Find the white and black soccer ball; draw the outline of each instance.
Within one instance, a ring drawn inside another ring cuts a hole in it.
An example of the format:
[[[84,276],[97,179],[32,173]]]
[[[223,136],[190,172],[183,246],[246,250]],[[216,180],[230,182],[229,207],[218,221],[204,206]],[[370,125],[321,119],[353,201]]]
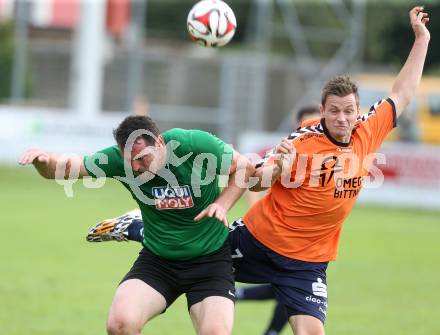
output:
[[[188,14],[187,21],[188,30],[192,40],[197,43],[205,47],[220,47],[226,45],[231,40],[234,35],[237,25],[235,16],[232,10],[224,1],[218,0],[202,0],[195,4]]]

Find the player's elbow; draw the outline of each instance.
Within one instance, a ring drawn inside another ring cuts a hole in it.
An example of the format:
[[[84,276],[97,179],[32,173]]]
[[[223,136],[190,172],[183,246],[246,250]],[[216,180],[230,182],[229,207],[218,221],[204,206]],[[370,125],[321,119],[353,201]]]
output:
[[[55,176],[45,173],[40,173],[40,174],[44,179],[53,180],[55,179]]]
[[[247,157],[241,155],[237,157],[233,163],[229,172],[230,175],[236,175],[238,174],[245,177],[244,178],[245,182],[248,182],[250,177],[254,175],[255,171],[255,167]]]
[[[264,180],[261,168],[257,168],[254,173],[252,177],[249,181],[249,185],[248,189],[253,192],[261,192],[267,190],[272,185],[264,185]]]
[[[43,177],[45,179],[51,180],[55,179],[55,174],[49,169],[43,169],[36,167],[38,168],[36,168],[41,177]]]
[[[265,191],[270,187],[264,187],[259,183],[249,188],[250,191],[255,192],[260,192]]]

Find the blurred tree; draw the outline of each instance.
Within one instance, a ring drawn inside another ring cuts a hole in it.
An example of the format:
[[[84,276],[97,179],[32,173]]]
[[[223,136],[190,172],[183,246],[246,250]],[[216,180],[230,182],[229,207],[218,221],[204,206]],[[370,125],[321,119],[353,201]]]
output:
[[[13,55],[13,26],[10,24],[1,23],[0,26],[0,41],[1,39],[0,48],[0,74],[1,72],[0,81],[0,101],[2,101],[10,98],[11,82],[12,65]]]
[[[403,5],[394,8],[393,22],[386,31],[384,36],[386,40],[384,47],[384,58],[393,62],[401,64],[406,60],[407,53],[413,42],[414,36],[413,32],[408,26],[408,12],[411,6],[401,6]],[[428,25],[431,35],[431,39],[425,66],[427,72],[435,68],[440,66],[440,45],[436,42],[440,36],[440,22],[438,19],[440,15],[440,3],[426,5],[425,8],[429,13],[431,20]]]
[[[414,35],[409,25],[409,21],[408,12],[414,4],[409,2],[396,1],[398,2],[383,3],[373,2],[368,5],[367,15],[366,44],[364,57],[364,61],[371,63],[394,64],[400,66],[406,59],[414,39]],[[431,35],[431,41],[425,66],[427,73],[434,70],[440,66],[440,45],[434,42],[440,33],[440,21],[436,19],[440,14],[440,3],[432,3],[424,6],[432,18],[428,25]]]
[[[363,60],[368,63],[383,63],[385,60],[385,46],[387,43],[387,32],[392,24],[396,15],[395,9],[396,5],[392,5],[388,3],[382,3],[368,2],[367,6],[365,24],[366,22],[365,33],[365,39],[364,56]]]
[[[5,101],[11,99],[11,87],[14,51],[14,25],[10,22],[6,23],[0,23],[0,72],[1,73],[0,80],[0,101]],[[27,67],[24,92],[25,98],[29,98],[32,94],[32,79],[31,72],[29,67]]]

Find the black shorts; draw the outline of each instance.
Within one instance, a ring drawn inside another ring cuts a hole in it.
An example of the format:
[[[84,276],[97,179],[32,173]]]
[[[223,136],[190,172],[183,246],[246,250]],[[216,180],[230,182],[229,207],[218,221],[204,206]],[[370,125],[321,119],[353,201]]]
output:
[[[186,293],[188,309],[195,304],[210,296],[221,296],[235,301],[235,293],[231,254],[229,244],[226,242],[223,247],[213,253],[199,257],[186,261],[175,261],[162,258],[154,254],[145,247],[141,250],[137,259],[130,270],[120,283],[130,279],[138,279],[143,281],[161,294],[166,299],[167,309],[181,294]]]

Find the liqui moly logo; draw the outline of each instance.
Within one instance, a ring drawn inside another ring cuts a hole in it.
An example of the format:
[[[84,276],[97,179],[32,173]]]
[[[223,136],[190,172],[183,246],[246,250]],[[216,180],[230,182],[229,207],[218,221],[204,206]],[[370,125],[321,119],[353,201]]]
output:
[[[153,187],[152,191],[155,201],[156,208],[161,210],[170,209],[184,209],[193,207],[194,205],[193,199],[190,191],[190,187],[186,185],[182,186],[169,186],[157,187]]]

